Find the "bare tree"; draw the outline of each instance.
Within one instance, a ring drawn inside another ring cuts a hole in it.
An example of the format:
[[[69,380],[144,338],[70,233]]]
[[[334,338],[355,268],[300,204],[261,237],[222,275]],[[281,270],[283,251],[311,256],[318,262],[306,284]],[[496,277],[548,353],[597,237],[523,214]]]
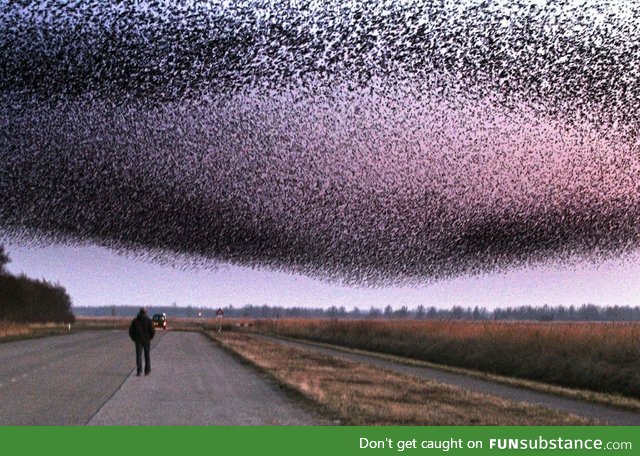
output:
[[[8,273],[5,267],[10,261],[11,263],[11,261],[9,257],[5,252],[4,247],[1,243],[0,246],[0,275],[4,275]]]

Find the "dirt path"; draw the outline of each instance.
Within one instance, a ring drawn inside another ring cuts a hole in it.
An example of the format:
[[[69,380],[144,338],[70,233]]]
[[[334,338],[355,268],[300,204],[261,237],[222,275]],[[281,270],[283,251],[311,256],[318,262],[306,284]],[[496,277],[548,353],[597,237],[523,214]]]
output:
[[[264,336],[260,336],[279,343],[312,350],[334,356],[370,364],[398,372],[412,375],[462,387],[471,390],[494,395],[511,400],[539,405],[564,412],[594,419],[609,425],[640,425],[640,413],[616,408],[609,406],[590,403],[574,399],[566,398],[502,384],[458,374],[451,373],[431,368],[412,366],[377,357],[374,353],[370,355],[343,351],[340,347],[332,348],[315,344],[311,342],[286,340]]]

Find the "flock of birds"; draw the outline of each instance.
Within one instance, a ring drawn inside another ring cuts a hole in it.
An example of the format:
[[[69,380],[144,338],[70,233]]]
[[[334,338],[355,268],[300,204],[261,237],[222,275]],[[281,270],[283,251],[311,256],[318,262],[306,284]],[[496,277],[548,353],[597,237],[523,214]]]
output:
[[[265,0],[172,2],[159,0],[122,2],[0,1],[0,235],[27,242],[95,243],[162,261],[173,256],[206,263],[224,262],[296,272],[351,284],[415,283],[553,261],[599,260],[636,251],[640,244],[640,131],[640,4],[626,1],[369,1],[362,2]]]

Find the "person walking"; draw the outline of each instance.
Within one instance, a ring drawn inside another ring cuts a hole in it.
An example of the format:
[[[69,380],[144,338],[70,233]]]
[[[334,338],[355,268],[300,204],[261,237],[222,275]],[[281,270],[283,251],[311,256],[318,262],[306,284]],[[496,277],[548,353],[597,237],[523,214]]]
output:
[[[221,333],[222,319],[224,315],[224,312],[221,307],[216,312],[217,328],[217,332]]]
[[[142,352],[144,351],[145,364],[144,369],[145,375],[149,375],[151,369],[150,358],[150,343],[155,334],[155,329],[152,321],[148,316],[145,308],[141,307],[137,316],[131,322],[129,329],[129,337],[135,342],[136,352],[136,356],[137,376],[141,376],[142,370]]]

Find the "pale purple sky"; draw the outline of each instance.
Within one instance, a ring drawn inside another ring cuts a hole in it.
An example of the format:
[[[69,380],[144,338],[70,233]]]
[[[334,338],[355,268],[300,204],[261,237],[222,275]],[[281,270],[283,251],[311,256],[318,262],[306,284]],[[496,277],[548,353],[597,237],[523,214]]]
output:
[[[638,249],[637,213],[640,206],[640,144],[634,127],[638,104],[633,94],[639,71],[631,46],[637,39],[633,8],[620,0],[602,7],[595,0],[558,5],[538,0],[539,8],[502,1],[488,6],[448,1],[439,17],[408,4],[402,28],[383,1],[345,9],[316,1],[308,13],[255,2],[259,21],[243,20],[247,5],[213,1],[214,10],[168,8],[173,2],[139,2],[135,8],[154,14],[126,15],[120,6],[79,10],[71,5],[51,5],[55,14],[33,5],[8,9],[0,19],[26,29],[36,24],[63,34],[54,44],[37,34],[11,47],[19,72],[10,80],[24,85],[0,115],[6,156],[0,167],[0,225],[74,239],[133,246],[140,252],[149,246],[341,274],[346,278],[377,279],[447,275],[449,271],[479,270],[500,264],[529,264],[556,250],[557,257],[596,246],[592,258],[610,251]],[[116,254],[100,247],[20,246],[9,242],[10,271],[58,282],[66,287],[76,305],[248,305],[378,307],[429,306],[614,305],[640,305],[639,258],[573,266],[533,265],[507,273],[455,278],[415,287],[351,288],[280,272],[226,265],[186,270]],[[98,29],[66,36],[68,27],[95,23],[132,32],[112,49]],[[23,77],[30,55],[51,56],[51,74],[38,81]],[[60,102],[22,109],[24,101],[41,93],[62,95]],[[187,28],[208,22],[191,21],[195,12],[219,28],[192,37]],[[77,96],[64,98],[79,89],[70,74],[87,75]],[[315,29],[294,39],[288,25]],[[133,100],[154,99],[160,93],[162,107]],[[538,24],[541,30],[529,34],[527,24]],[[321,252],[314,262],[304,252]],[[532,236],[510,237],[529,229]],[[219,91],[229,81],[235,89]],[[244,43],[236,37],[256,36]]]
[[[454,279],[417,287],[360,288],[339,286],[302,276],[278,272],[223,265],[214,270],[204,268],[185,270],[139,259],[128,258],[96,246],[76,247],[58,246],[28,247],[4,243],[12,261],[9,265],[10,272],[59,282],[67,289],[75,306],[115,305],[169,305],[174,302],[181,306],[217,307],[223,305],[242,306],[246,304],[319,307],[344,306],[348,309],[391,306],[395,308],[405,305],[411,308],[418,305],[442,307],[480,305],[488,308],[525,305],[578,305],[589,303],[600,305],[640,305],[640,268],[634,259],[612,261],[598,266],[585,264],[573,267],[548,266],[516,270],[506,273]]]

